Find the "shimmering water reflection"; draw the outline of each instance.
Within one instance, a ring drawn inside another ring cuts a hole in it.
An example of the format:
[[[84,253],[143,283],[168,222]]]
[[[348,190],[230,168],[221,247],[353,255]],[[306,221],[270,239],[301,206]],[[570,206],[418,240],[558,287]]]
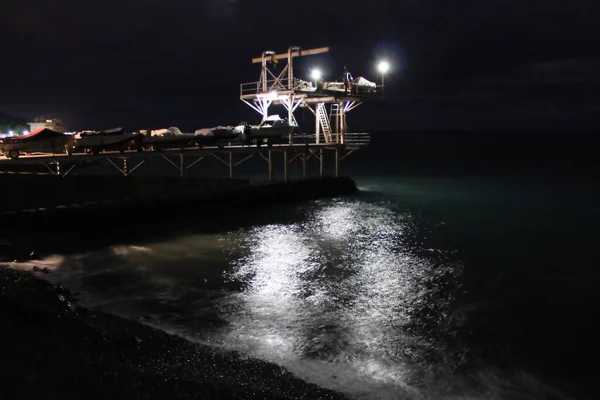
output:
[[[448,322],[452,292],[441,290],[458,270],[452,263],[441,263],[417,257],[403,238],[417,234],[414,221],[407,216],[399,215],[382,206],[355,202],[339,201],[321,208],[302,223],[284,225],[277,224],[244,229],[222,236],[224,247],[228,249],[231,268],[225,273],[229,280],[243,283],[244,289],[219,299],[221,314],[228,322],[219,333],[222,342],[228,346],[284,364],[295,372],[321,384],[330,386],[332,381],[341,380],[345,388],[356,394],[375,383],[395,388],[410,386],[415,374],[415,364],[432,362],[432,354],[446,352],[419,328],[424,326],[424,311],[435,311],[437,321],[440,325]],[[329,365],[329,374],[321,368],[311,368],[310,361]]]
[[[399,393],[420,393],[420,388],[437,386],[441,375],[446,380],[460,357],[460,350],[447,348],[457,322],[452,313],[457,278],[461,275],[461,265],[439,249],[424,249],[421,242],[431,233],[430,227],[414,216],[391,208],[386,202],[355,199],[313,202],[295,210],[288,207],[289,215],[218,234],[189,233],[164,241],[137,246],[117,246],[101,251],[62,258],[52,278],[84,294],[84,302],[97,309],[133,318],[214,346],[221,346],[278,363],[299,376],[322,386],[363,398],[398,398]]]

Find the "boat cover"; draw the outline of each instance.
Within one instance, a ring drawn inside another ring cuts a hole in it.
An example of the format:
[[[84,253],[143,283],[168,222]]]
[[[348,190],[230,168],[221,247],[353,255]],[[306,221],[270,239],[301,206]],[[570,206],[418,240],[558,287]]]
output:
[[[375,88],[376,86],[376,84],[368,80],[361,76],[359,76],[352,80],[352,84],[359,86],[365,86]]]

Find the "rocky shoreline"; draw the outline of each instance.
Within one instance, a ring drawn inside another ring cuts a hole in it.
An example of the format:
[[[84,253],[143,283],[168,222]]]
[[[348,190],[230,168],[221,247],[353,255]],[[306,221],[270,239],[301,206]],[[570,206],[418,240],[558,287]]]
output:
[[[53,285],[40,276],[49,271],[21,271],[0,265],[0,399],[22,398],[133,399],[158,398],[183,399],[344,399],[342,395],[318,387],[296,378],[282,367],[236,353],[197,344],[142,324],[114,316],[92,311],[78,304],[77,295],[58,285]]]
[[[33,267],[35,256],[60,249],[71,250],[106,244],[112,240],[132,241],[151,232],[167,231],[185,226],[200,226],[204,229],[220,229],[236,220],[235,216],[271,204],[280,204],[317,198],[356,193],[356,184],[349,178],[322,179],[270,184],[249,184],[245,182],[224,181],[217,185],[211,181],[150,181],[96,177],[88,180],[17,176],[2,179],[12,182],[13,196],[7,197],[0,206],[5,224],[12,229],[0,238],[0,255],[4,261],[20,261],[31,270],[16,270],[0,263],[0,399],[44,398],[81,399],[344,399],[342,395],[305,382],[279,366],[240,354],[195,343],[139,323],[88,309],[79,304],[77,295],[44,279],[46,271]],[[142,198],[130,198],[133,193],[143,193]],[[65,208],[59,204],[73,204]],[[184,218],[185,224],[176,222]],[[96,185],[94,190],[85,188]]]

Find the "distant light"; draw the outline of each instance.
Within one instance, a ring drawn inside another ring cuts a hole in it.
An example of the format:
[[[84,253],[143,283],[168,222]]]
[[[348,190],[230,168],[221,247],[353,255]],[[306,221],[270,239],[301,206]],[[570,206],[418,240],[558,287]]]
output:
[[[390,64],[386,61],[381,61],[380,63],[379,61],[378,67],[377,67],[380,73],[384,74],[388,72],[390,68]]]
[[[24,130],[23,129],[22,134],[25,135],[29,134],[29,131],[28,130]]]
[[[13,135],[13,131],[11,129],[8,133],[9,135]]]
[[[311,72],[311,79],[316,81],[320,80],[322,75],[320,70],[318,69],[313,69]]]
[[[50,120],[46,120],[46,123],[51,123],[54,121],[52,120],[48,119]]]

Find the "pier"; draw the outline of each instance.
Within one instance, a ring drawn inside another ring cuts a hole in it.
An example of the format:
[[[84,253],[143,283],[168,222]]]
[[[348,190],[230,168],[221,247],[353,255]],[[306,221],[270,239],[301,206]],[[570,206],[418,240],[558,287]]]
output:
[[[277,166],[274,160],[274,153],[283,154],[283,164],[280,168],[283,175],[283,180],[287,182],[289,178],[288,165],[298,160],[302,162],[304,179],[309,177],[308,162],[314,159],[318,160],[320,177],[326,177],[326,161],[333,164],[333,177],[340,176],[340,162],[354,152],[369,144],[370,135],[366,133],[346,134],[346,144],[333,144],[313,143],[286,145],[274,145],[270,147],[242,146],[206,147],[201,149],[195,148],[184,148],[150,152],[127,151],[123,152],[116,151],[103,153],[98,155],[84,154],[69,155],[65,154],[36,154],[23,156],[15,160],[5,159],[0,160],[0,173],[27,173],[52,174],[65,177],[74,172],[78,166],[93,162],[98,162],[110,168],[114,168],[124,176],[131,176],[148,161],[152,159],[164,160],[164,168],[175,168],[182,178],[188,175],[186,172],[206,158],[213,158],[219,161],[228,171],[230,178],[236,178],[235,170],[253,157],[264,160],[269,183],[275,181],[275,174]],[[20,172],[16,166],[35,165],[41,167],[35,171]]]
[[[127,150],[94,152],[86,154],[39,154],[28,152],[17,158],[0,160],[0,175],[47,175],[54,178],[40,181],[34,185],[30,179],[3,179],[7,190],[18,191],[20,197],[40,197],[38,188],[44,187],[49,198],[24,204],[12,202],[4,207],[4,212],[43,211],[50,209],[105,207],[109,204],[154,204],[183,200],[201,200],[206,204],[211,197],[232,197],[236,193],[265,201],[270,194],[276,194],[280,199],[307,198],[349,193],[357,190],[354,182],[347,178],[342,178],[342,161],[355,152],[370,144],[370,133],[351,132],[346,115],[365,101],[383,99],[383,86],[377,85],[361,77],[350,81],[350,76],[346,71],[342,82],[322,82],[314,75],[314,83],[300,79],[294,73],[294,60],[299,57],[309,56],[329,52],[329,47],[310,49],[291,46],[286,53],[278,53],[268,50],[252,60],[253,64],[260,64],[259,80],[240,84],[239,99],[258,113],[263,121],[267,120],[271,109],[277,106],[286,110],[286,126],[298,129],[294,112],[300,108],[309,109],[314,116],[314,133],[302,133],[278,143],[261,140],[253,143],[227,142],[212,146],[183,146],[176,148]],[[201,168],[203,160],[218,160],[231,183],[224,183],[222,179],[196,179],[191,168]],[[152,159],[154,167],[176,170],[180,183],[169,182],[166,186],[159,175],[149,179],[135,176]],[[258,159],[265,167],[264,179],[258,179],[261,183],[240,179],[239,169],[250,159]],[[126,180],[109,182],[101,177],[77,174],[82,167],[90,164],[100,165],[117,172]],[[301,175],[296,171],[296,179],[291,179],[290,166],[301,164]],[[89,183],[82,183],[81,178],[89,179]],[[304,193],[293,192],[301,188]],[[302,143],[295,143],[298,137]]]

